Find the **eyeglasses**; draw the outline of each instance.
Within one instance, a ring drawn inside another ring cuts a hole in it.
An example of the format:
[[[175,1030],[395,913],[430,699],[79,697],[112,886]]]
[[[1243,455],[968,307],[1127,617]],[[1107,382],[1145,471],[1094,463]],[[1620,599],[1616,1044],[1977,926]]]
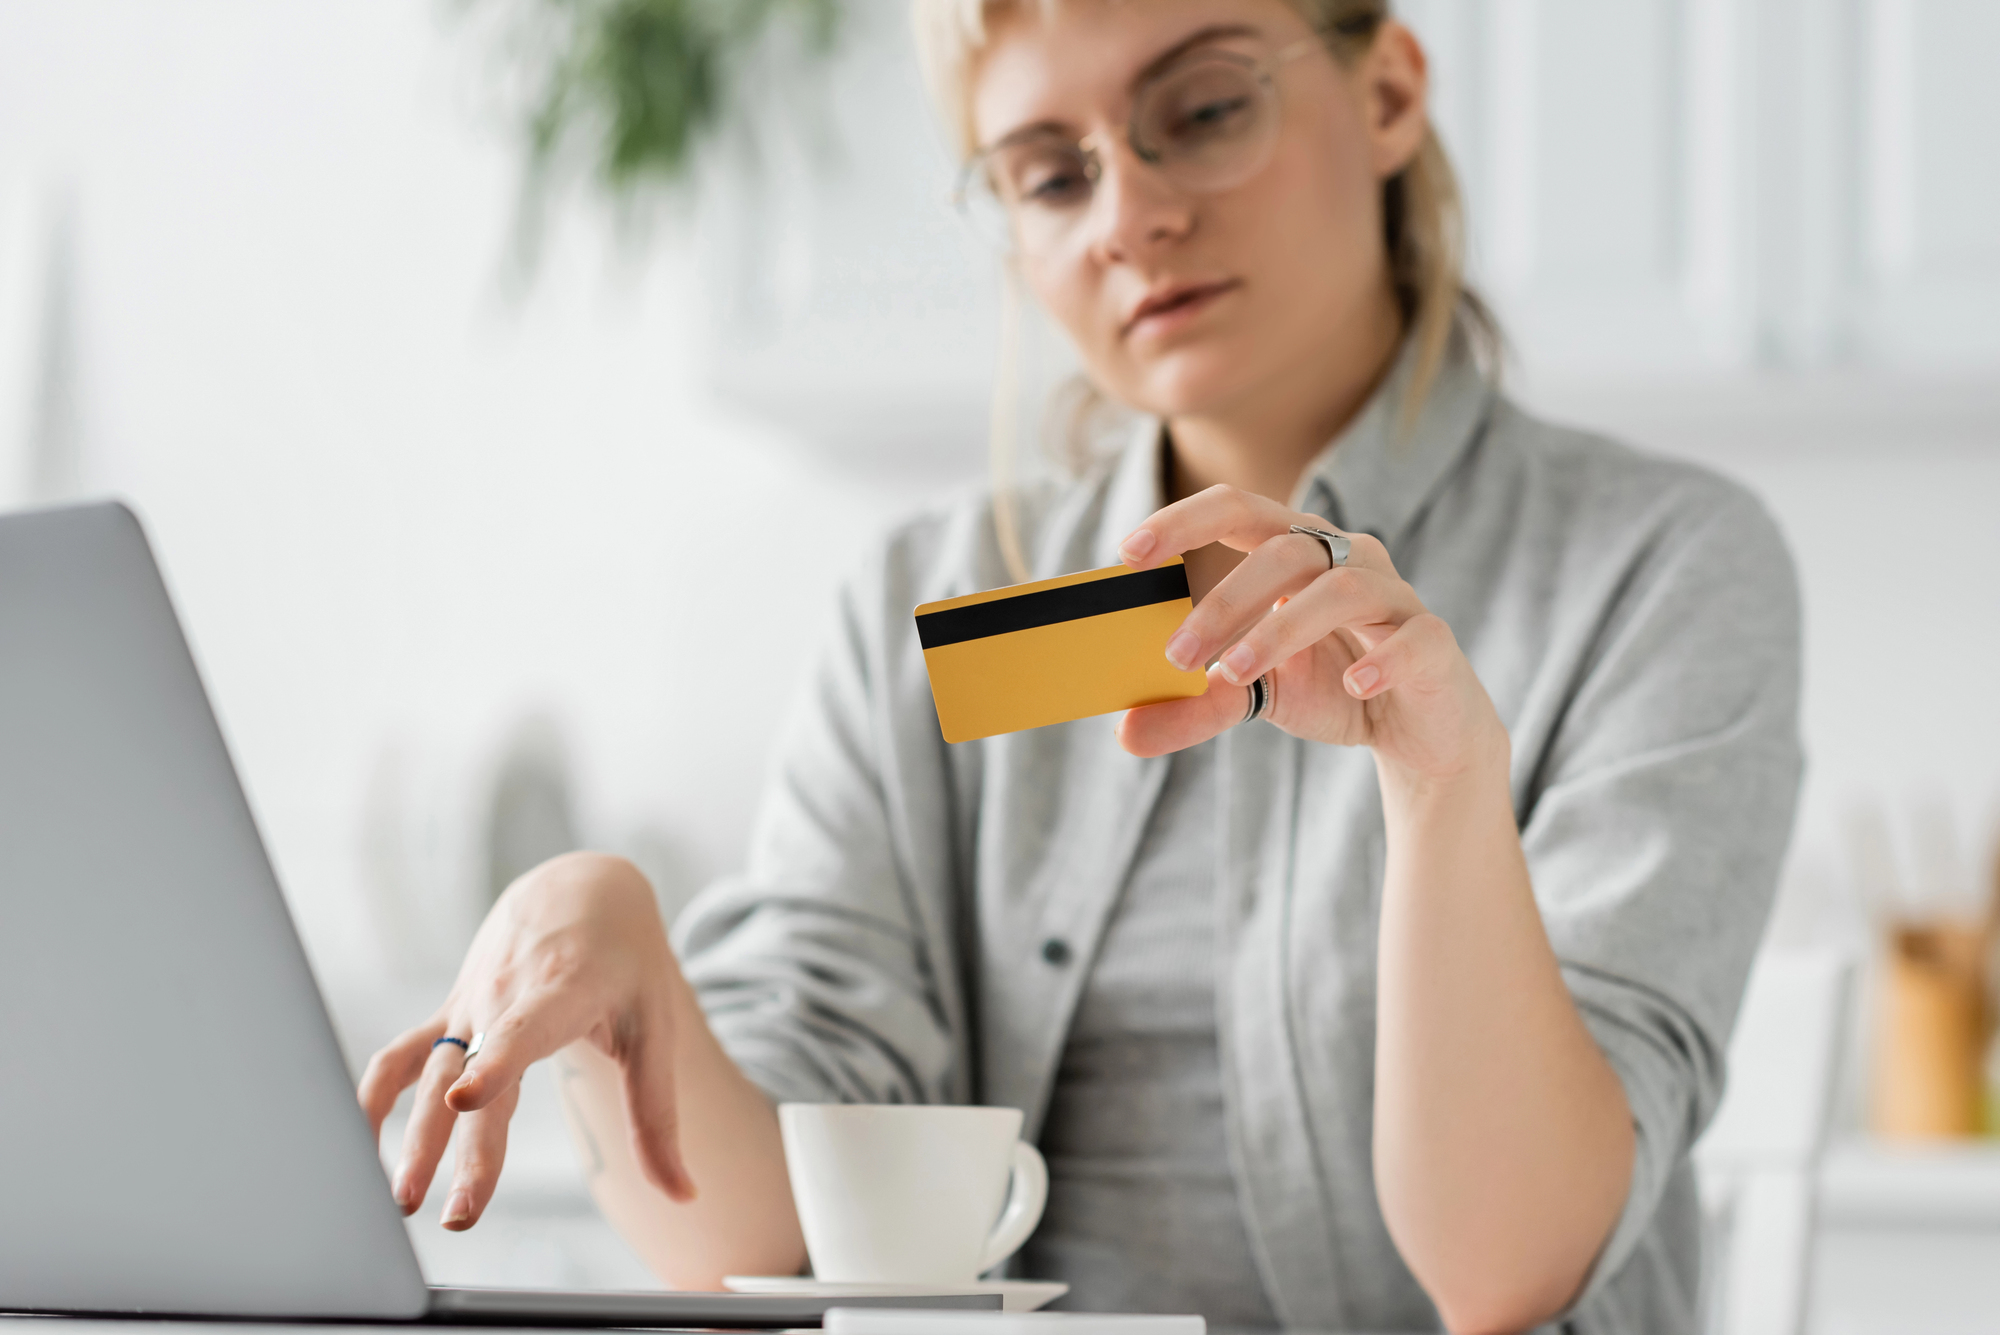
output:
[[[1274,75],[1284,66],[1322,45],[1318,36],[1298,40],[1259,60],[1224,48],[1199,51],[1152,76],[1137,90],[1125,136],[1133,155],[1179,189],[1194,194],[1217,194],[1246,182],[1268,163],[1277,137],[1280,115]],[[1050,129],[1030,129],[1007,137],[975,154],[966,164],[953,200],[977,231],[996,244],[1024,254],[1044,255],[1060,250],[1073,239],[1090,211],[1104,168],[1105,147],[1097,134],[1073,141]]]

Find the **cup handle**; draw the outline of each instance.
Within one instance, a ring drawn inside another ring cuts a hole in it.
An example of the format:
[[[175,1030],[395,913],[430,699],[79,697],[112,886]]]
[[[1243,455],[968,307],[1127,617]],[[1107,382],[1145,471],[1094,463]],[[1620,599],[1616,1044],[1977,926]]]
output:
[[[1034,1145],[1018,1140],[1014,1146],[1008,1196],[986,1244],[979,1266],[981,1274],[1006,1260],[1026,1241],[1039,1223],[1045,1207],[1048,1188],[1048,1175],[1044,1159]]]

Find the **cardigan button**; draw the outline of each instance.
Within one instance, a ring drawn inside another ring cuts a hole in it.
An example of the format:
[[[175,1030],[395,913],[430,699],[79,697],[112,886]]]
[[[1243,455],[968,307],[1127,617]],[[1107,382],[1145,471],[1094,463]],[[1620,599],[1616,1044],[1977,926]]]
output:
[[[1043,942],[1040,949],[1041,958],[1051,966],[1060,967],[1066,965],[1072,957],[1072,952],[1068,943],[1061,938],[1051,937]]]

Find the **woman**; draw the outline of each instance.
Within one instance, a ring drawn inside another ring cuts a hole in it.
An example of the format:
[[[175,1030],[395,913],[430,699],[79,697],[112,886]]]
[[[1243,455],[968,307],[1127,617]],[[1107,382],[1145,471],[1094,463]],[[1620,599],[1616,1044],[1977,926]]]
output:
[[[671,948],[643,879],[617,859],[570,855],[524,876],[495,907],[443,1009],[372,1061],[360,1095],[378,1126],[402,1087],[418,1088],[395,1190],[406,1211],[421,1204],[455,1117],[463,1122],[444,1222],[470,1227],[491,1196],[522,1069],[566,1047],[575,1108],[603,1160],[597,1198],[656,1272],[684,1287],[803,1264],[772,1105],[779,1100],[970,1101],[1021,1106],[1052,1163],[1050,1207],[1018,1269],[1072,1282],[1074,1305],[1204,1311],[1216,1325],[1506,1330],[1562,1319],[1581,1331],[1693,1329],[1698,1215],[1686,1153],[1720,1095],[1722,1054],[1789,830],[1797,782],[1798,611],[1789,561],[1769,520],[1741,491],[1709,475],[1537,422],[1493,391],[1473,355],[1480,313],[1460,286],[1451,175],[1427,123],[1424,53],[1378,0],[919,0],[933,82],[968,151],[969,183],[1003,210],[1018,276],[1074,339],[1094,385],[1150,422],[1105,469],[995,504],[979,496],[899,529],[844,594],[839,632],[809,678],[743,874],[695,903]],[[1165,648],[1175,664],[1213,663],[1205,696],[956,747],[941,742],[909,609],[920,602],[1008,583],[1010,560],[1036,576],[1186,555],[1199,604]],[[1348,534],[1346,564],[1294,523]],[[476,1061],[449,1041],[486,1032]]]

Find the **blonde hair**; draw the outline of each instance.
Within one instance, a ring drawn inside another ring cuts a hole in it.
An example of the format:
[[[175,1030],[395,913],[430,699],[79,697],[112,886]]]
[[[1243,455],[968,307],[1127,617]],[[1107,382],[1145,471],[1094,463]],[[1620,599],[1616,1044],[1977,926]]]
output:
[[[1498,369],[1502,340],[1496,320],[1464,279],[1465,217],[1455,173],[1434,128],[1428,128],[1413,160],[1383,185],[1384,238],[1391,280],[1416,360],[1399,414],[1404,431],[1413,428],[1445,357],[1455,329],[1464,328],[1484,366]],[[913,0],[917,45],[925,79],[965,158],[978,149],[972,113],[972,65],[987,40],[987,14],[1026,3],[1050,10],[1062,0]],[[1029,578],[1013,513],[1012,490],[1004,485],[1012,452],[1015,340],[1019,297],[1010,267],[1003,302],[1002,360],[996,386],[993,420],[995,516],[1003,557],[1017,580]],[[1335,61],[1350,67],[1365,55],[1391,13],[1390,0],[1285,0],[1322,37]],[[1095,391],[1069,394],[1062,410],[1073,425],[1094,417]],[[1070,463],[1081,464],[1085,443],[1069,440]]]

